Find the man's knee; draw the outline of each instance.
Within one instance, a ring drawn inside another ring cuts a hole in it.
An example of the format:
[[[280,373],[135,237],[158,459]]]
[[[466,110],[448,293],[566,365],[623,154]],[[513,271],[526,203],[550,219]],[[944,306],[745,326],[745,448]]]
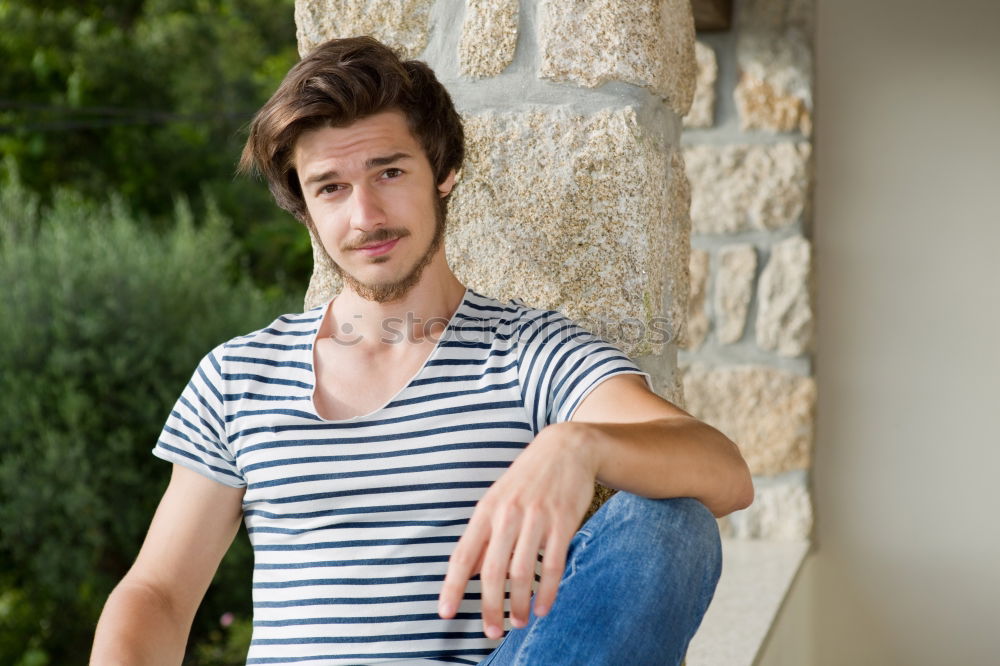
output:
[[[692,498],[651,499],[620,491],[609,500],[603,520],[614,531],[618,531],[623,544],[635,555],[647,560],[661,560],[672,568],[680,566],[690,569],[691,575],[700,570],[708,579],[717,579],[721,570],[721,543],[717,521],[706,505]]]

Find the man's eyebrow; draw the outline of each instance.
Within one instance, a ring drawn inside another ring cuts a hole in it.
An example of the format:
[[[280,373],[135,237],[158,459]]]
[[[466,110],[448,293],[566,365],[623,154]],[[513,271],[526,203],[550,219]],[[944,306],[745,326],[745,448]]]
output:
[[[398,152],[391,155],[371,158],[364,163],[364,167],[366,170],[388,165],[402,159],[412,158],[412,155],[404,152]],[[336,170],[329,170],[324,172],[310,176],[303,182],[306,186],[311,184],[336,178],[340,175]]]
[[[375,157],[370,159],[365,162],[365,168],[370,169],[391,164],[401,159],[409,158],[413,157],[409,154],[404,152],[398,152],[391,155],[383,157]]]

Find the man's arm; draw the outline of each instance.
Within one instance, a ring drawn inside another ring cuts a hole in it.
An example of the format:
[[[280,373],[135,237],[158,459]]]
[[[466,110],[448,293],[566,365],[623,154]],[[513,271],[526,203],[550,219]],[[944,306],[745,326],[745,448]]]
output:
[[[535,615],[544,616],[554,603],[570,541],[593,496],[593,481],[641,495],[654,498],[693,497],[700,500],[718,517],[751,504],[754,495],[749,470],[735,444],[719,432],[649,391],[642,377],[632,374],[612,377],[599,384],[577,407],[571,421],[546,426],[481,499],[451,558],[439,602],[439,612],[443,618],[453,616],[469,578],[479,571],[482,584],[482,610],[485,634],[493,639],[502,636],[504,581],[510,579],[511,622],[516,627],[526,626],[537,551],[544,549],[541,580],[535,599]]]
[[[179,465],[174,465],[171,480],[158,507],[145,540],[135,563],[109,597],[98,624],[90,663],[96,666],[124,664],[132,665],[181,664],[194,615],[220,562],[238,530],[242,513],[242,500],[245,489],[225,486]]]
[[[690,497],[700,500],[718,518],[752,504],[754,493],[749,468],[735,444],[720,432],[650,391],[640,375],[629,374],[611,377],[595,388],[578,406],[570,422],[554,426],[565,430],[561,440],[578,449],[578,455],[592,456],[597,479],[605,486],[652,498]]]

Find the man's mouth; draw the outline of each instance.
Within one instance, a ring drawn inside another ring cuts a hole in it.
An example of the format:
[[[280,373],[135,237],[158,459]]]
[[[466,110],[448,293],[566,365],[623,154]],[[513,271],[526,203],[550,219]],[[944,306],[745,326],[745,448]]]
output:
[[[399,239],[397,238],[381,243],[373,244],[358,248],[358,250],[367,256],[376,256],[388,252],[395,246]]]

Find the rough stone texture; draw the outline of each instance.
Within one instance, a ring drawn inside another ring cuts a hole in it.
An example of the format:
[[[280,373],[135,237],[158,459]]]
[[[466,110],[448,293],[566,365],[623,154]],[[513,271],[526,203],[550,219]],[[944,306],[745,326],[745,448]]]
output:
[[[709,252],[698,249],[692,249],[690,255],[689,271],[690,275],[690,295],[685,332],[680,341],[678,346],[689,351],[694,351],[700,348],[707,336],[709,325],[709,319],[705,307],[710,258]]]
[[[343,281],[337,274],[332,260],[324,249],[316,235],[310,231],[310,237],[312,245],[314,267],[304,300],[304,309],[308,310],[318,306],[330,299],[340,291],[343,285]]]
[[[466,0],[466,12],[459,47],[460,72],[464,75],[475,77],[489,77],[501,73],[513,60],[517,38],[518,14],[519,0]]]
[[[774,244],[770,258],[761,275],[758,291],[758,312],[756,326],[756,336],[758,344],[762,349],[775,351],[782,356],[791,357],[810,351],[813,339],[814,321],[810,295],[811,257],[811,247],[809,241],[799,235]]]
[[[684,336],[687,321],[690,293],[690,282],[689,277],[691,245],[690,237],[691,233],[690,208],[691,194],[690,184],[688,180],[682,154],[678,149],[671,152],[668,204],[666,215],[668,222],[668,236],[665,260],[666,274],[671,277],[665,286],[665,298],[664,311],[670,324],[671,339],[675,342]]]
[[[738,6],[736,55],[740,76],[734,95],[743,130],[761,129],[777,132],[799,131],[808,136],[812,130],[812,56],[813,0],[747,0]]]
[[[363,2],[356,0],[295,0],[295,20],[297,28],[298,49],[301,56],[305,56],[317,46],[329,39],[360,35],[370,35],[397,50],[406,59],[419,57],[427,45],[429,28],[428,23],[429,11],[435,0],[367,0]]]
[[[720,520],[720,528],[723,536],[742,539],[763,539],[780,541],[791,540],[804,540],[809,539],[813,524],[813,512],[808,489],[800,482],[759,484],[755,478],[755,498],[753,504],[745,510],[734,512]]]
[[[814,409],[816,397],[816,386],[813,378],[796,375],[764,366],[728,366],[712,368],[700,363],[694,363],[683,370],[683,385],[687,411],[720,430],[738,445],[754,475],[772,475],[791,470],[809,468],[814,428]]]
[[[697,68],[696,86],[690,110],[683,120],[684,127],[697,128],[705,128],[712,127],[714,123],[715,95],[715,84],[718,72],[717,60],[714,50],[709,46],[701,42],[696,42],[695,49]]]
[[[670,149],[663,137],[652,135],[639,125],[634,108],[626,107],[580,116],[563,109],[466,116],[467,158],[449,210],[449,229],[446,241],[447,258],[460,279],[473,288],[501,299],[517,297],[536,307],[558,309],[632,355],[659,353],[668,340],[651,326],[654,317],[664,317],[667,293],[679,293],[669,285],[684,278],[670,274],[663,253],[670,243],[669,180]]]
[[[597,87],[609,81],[620,81],[644,87],[663,98],[680,117],[688,113],[694,92],[696,68],[694,49],[695,33],[690,3],[686,0],[634,0],[628,3],[617,0],[542,0],[539,6],[537,28],[540,62],[539,77],[559,82],[568,82],[589,87]]]
[[[756,229],[774,230],[793,224],[805,210],[809,187],[811,145],[805,142],[784,142],[771,145],[694,146],[685,150],[684,156],[692,186],[691,218],[694,232],[707,234],[732,233]]]
[[[717,339],[724,344],[730,344],[739,340],[743,335],[747,314],[753,291],[753,282],[757,265],[756,251],[751,244],[740,244],[723,247],[718,253],[718,264],[715,280],[714,312],[716,320]]]

